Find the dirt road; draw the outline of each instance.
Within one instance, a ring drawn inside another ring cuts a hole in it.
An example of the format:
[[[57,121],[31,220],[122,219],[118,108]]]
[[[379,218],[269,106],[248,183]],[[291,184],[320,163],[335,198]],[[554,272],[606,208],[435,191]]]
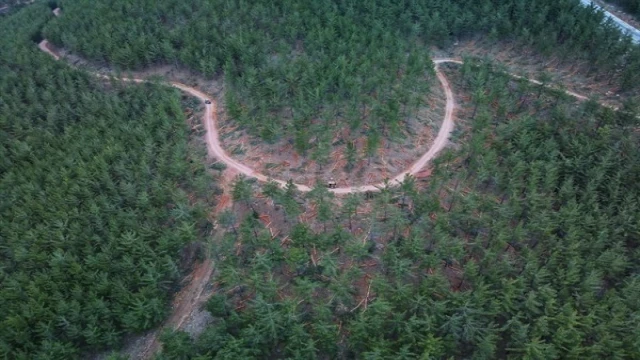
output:
[[[206,141],[209,155],[218,159],[234,172],[264,182],[271,180],[276,182],[283,188],[286,184],[286,180],[278,179],[270,179],[265,175],[258,172],[228,155],[221,145],[217,124],[217,103],[209,96],[194,88],[178,82],[171,82],[171,86],[179,89],[201,100],[205,105],[205,110],[203,122],[206,130]],[[392,186],[402,183],[407,175],[414,175],[421,171],[448,143],[450,135],[454,128],[454,112],[456,105],[452,90],[446,77],[439,69],[439,64],[450,63],[463,64],[459,59],[434,59],[436,75],[444,90],[446,97],[446,106],[445,115],[440,129],[430,149],[425,153],[406,170],[398,174],[389,181]],[[360,186],[341,187],[328,190],[338,194],[343,194],[372,191],[377,191],[385,185],[383,183]],[[56,59],[60,59],[59,55],[52,50],[47,40],[43,40],[38,47]],[[565,93],[580,100],[587,100],[585,96],[565,90]],[[300,192],[308,192],[312,188],[301,184],[294,184]],[[134,78],[123,78],[119,80],[140,83],[147,80]],[[525,79],[535,84],[542,85],[538,80]],[[108,76],[100,74],[95,75],[101,78],[109,78]],[[523,79],[521,76],[511,75],[515,78]]]
[[[201,91],[178,82],[171,82],[172,86],[193,96],[205,103],[205,112],[203,121],[206,131],[206,141],[209,155],[218,159],[236,172],[257,179],[262,182],[270,181],[268,177],[235,160],[222,148],[217,126],[217,103],[210,97]],[[438,69],[439,64],[448,62],[461,63],[461,61],[453,59],[440,59],[434,61],[436,65],[436,74],[445,91],[447,103],[444,121],[432,147],[414,163],[411,167],[390,180],[391,184],[401,183],[408,174],[416,174],[446,146],[450,134],[454,127],[453,117],[455,102],[450,86],[446,78]],[[335,193],[342,194],[370,191],[377,191],[385,185],[381,183],[355,187],[344,187],[329,190]],[[40,49],[58,60],[61,57],[52,50],[47,40],[43,40],[39,45]],[[299,191],[308,192],[312,188],[301,184],[295,184]],[[145,81],[144,79],[130,78],[123,78],[119,80],[140,83]],[[270,179],[285,187],[286,181],[279,179]],[[96,74],[97,77],[108,79],[107,75]]]
[[[201,100],[205,105],[205,112],[203,122],[206,129],[206,141],[209,155],[217,158],[224,163],[235,172],[257,179],[262,182],[273,180],[283,187],[286,185],[286,180],[276,179],[270,179],[265,175],[260,173],[229,156],[221,145],[217,124],[217,104],[211,97],[196,89],[177,82],[172,82],[171,85]],[[441,151],[447,145],[449,137],[454,128],[454,121],[453,117],[455,106],[455,100],[448,81],[438,67],[442,63],[454,63],[461,64],[461,60],[453,59],[434,59],[436,75],[446,94],[446,110],[442,125],[432,147],[407,169],[389,180],[391,185],[402,183],[407,175],[415,175]],[[337,194],[345,194],[358,192],[377,191],[385,184],[381,183],[361,186],[340,187],[329,190]],[[51,49],[47,40],[43,40],[38,47],[57,60],[61,57]],[[625,23],[621,27],[631,33],[638,36],[635,40],[640,42],[640,31]],[[565,91],[565,93],[580,100],[587,100],[587,97],[570,91]],[[308,192],[312,188],[301,184],[294,184],[299,191]],[[144,79],[129,79],[123,78],[122,81],[144,82]],[[55,8],[52,13],[57,17],[61,14],[60,8]],[[534,84],[543,85],[540,81],[532,79],[526,79]],[[593,1],[587,0],[580,0],[583,4],[590,5]],[[617,18],[605,10],[606,15],[616,19]],[[524,79],[517,75],[512,74],[513,78]],[[103,75],[97,75],[102,78],[109,78]]]

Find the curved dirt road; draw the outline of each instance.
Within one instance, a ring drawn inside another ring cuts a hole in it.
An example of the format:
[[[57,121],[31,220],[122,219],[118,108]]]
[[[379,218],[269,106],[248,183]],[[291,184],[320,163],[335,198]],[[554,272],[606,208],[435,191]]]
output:
[[[200,99],[205,105],[205,112],[203,122],[206,129],[206,141],[209,154],[217,158],[238,173],[255,178],[262,182],[274,181],[282,187],[286,186],[286,181],[270,178],[260,173],[229,156],[221,145],[217,125],[217,104],[213,99],[201,91],[178,82],[171,82],[171,85]],[[462,64],[461,60],[446,58],[444,59],[434,59],[435,69],[437,77],[444,89],[446,97],[446,109],[442,125],[430,149],[407,169],[389,180],[389,185],[396,185],[403,182],[407,175],[415,175],[447,145],[449,137],[454,128],[453,114],[456,105],[453,94],[447,79],[437,66],[443,63],[453,63]],[[384,187],[384,183],[335,188],[328,190],[338,194],[372,191],[377,191]],[[52,51],[46,39],[39,43],[39,48],[59,61],[60,56]],[[533,84],[550,87],[537,80],[525,78],[511,73],[514,78],[527,80]],[[587,97],[564,89],[565,94],[581,100],[587,100]],[[298,190],[304,192],[310,191],[311,187],[301,184],[295,184]],[[124,81],[129,81],[138,83],[147,81],[143,79],[120,78]],[[60,8],[55,8],[52,13],[57,17],[61,14]],[[626,30],[632,29],[640,35],[639,30],[627,25]],[[593,3],[589,0],[580,0],[586,4]],[[100,78],[109,78],[108,76],[96,74]],[[609,12],[605,11],[608,16],[613,16]],[[206,104],[208,99],[211,104]],[[640,42],[640,38],[635,40]]]
[[[178,82],[170,82],[171,86],[179,89],[201,100],[205,105],[205,112],[203,121],[206,131],[206,141],[208,149],[210,155],[215,157],[237,172],[264,182],[271,180],[284,187],[287,181],[270,178],[241,163],[228,155],[222,147],[217,127],[217,104],[211,97],[196,89]],[[446,109],[444,119],[438,134],[431,148],[407,169],[390,180],[391,185],[403,182],[406,176],[416,174],[446,146],[450,135],[454,127],[453,115],[455,106],[455,102],[453,94],[447,79],[438,68],[439,64],[448,62],[461,64],[461,60],[451,59],[439,59],[434,60],[437,77],[444,89],[446,97]],[[342,187],[329,190],[337,194],[343,194],[370,191],[377,191],[385,185],[383,183],[369,185]],[[40,49],[58,60],[60,56],[51,49],[47,40],[44,40],[38,44]],[[294,184],[300,192],[309,192],[311,188],[302,184]],[[147,80],[134,78],[121,78],[122,81],[141,83]],[[100,74],[93,74],[101,78],[108,79],[108,76]]]
[[[438,70],[438,64],[447,62],[462,63],[461,61],[453,59],[439,59],[434,61],[436,68],[436,73],[439,80],[445,91],[446,97],[446,108],[444,120],[437,136],[431,148],[424,154],[410,167],[390,180],[391,184],[399,183],[403,182],[408,173],[412,175],[417,173],[446,146],[450,134],[454,127],[453,116],[455,105],[454,97],[449,84],[445,76]],[[221,146],[217,129],[217,118],[216,103],[204,94],[194,89],[179,83],[172,83],[172,85],[203,100],[210,100],[211,104],[207,104],[204,121],[207,132],[207,143],[211,154],[218,158],[228,166],[247,176],[256,178],[263,182],[270,181],[268,177],[252,169],[232,158],[227,154]],[[385,184],[379,183],[380,184],[358,186],[342,187],[328,190],[338,194],[344,194],[357,192],[374,191],[378,191]],[[298,190],[304,192],[311,191],[310,187],[300,184],[295,184]],[[286,181],[275,179],[270,179],[276,182],[281,186],[286,186]]]
[[[217,127],[217,104],[210,96],[194,88],[178,82],[170,82],[171,86],[179,89],[201,100],[205,105],[205,112],[203,121],[206,131],[206,141],[209,154],[217,158],[236,172],[263,182],[274,181],[284,188],[286,181],[276,179],[272,179],[229,156],[222,147]],[[435,69],[437,77],[444,89],[446,97],[446,104],[445,115],[440,129],[430,149],[425,153],[407,169],[389,180],[389,185],[396,185],[403,182],[407,175],[415,175],[447,145],[449,137],[454,128],[454,110],[456,106],[452,90],[446,77],[439,69],[439,64],[450,63],[462,64],[461,60],[446,58],[444,59],[434,59]],[[353,186],[328,189],[337,194],[343,194],[372,191],[377,191],[384,187],[384,183],[359,186]],[[58,60],[60,56],[51,49],[47,40],[44,40],[38,44],[40,49]],[[143,79],[131,78],[121,78],[118,80],[138,83],[147,82]],[[566,94],[581,100],[587,100],[585,96],[569,91],[565,91]],[[294,184],[299,191],[306,192],[310,191],[311,187],[301,184]],[[528,79],[512,74],[513,78],[524,79],[538,85],[547,86],[536,80]],[[101,78],[109,79],[107,75],[93,74]]]

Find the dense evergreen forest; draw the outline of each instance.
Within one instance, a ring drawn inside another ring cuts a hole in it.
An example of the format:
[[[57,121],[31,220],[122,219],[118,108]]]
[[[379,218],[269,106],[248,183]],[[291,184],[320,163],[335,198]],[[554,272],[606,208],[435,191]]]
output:
[[[0,20],[0,201],[0,359],[79,359],[83,351],[119,347],[124,334],[148,329],[163,320],[169,309],[168,302],[184,270],[179,262],[182,247],[201,239],[208,226],[204,203],[211,195],[212,178],[205,173],[202,152],[188,145],[189,133],[179,92],[168,87],[154,84],[135,86],[100,82],[87,73],[75,70],[39,51],[36,45],[41,27],[52,16],[50,8],[38,3]]]
[[[184,245],[203,240],[211,232],[208,220],[216,181],[188,129],[184,113],[197,111],[197,104],[161,83],[134,84],[98,80],[38,51],[36,45],[43,37],[91,61],[123,70],[169,64],[224,81],[226,110],[232,118],[264,139],[292,138],[299,152],[326,150],[331,130],[345,126],[376,139],[396,136],[406,120],[420,108],[433,82],[429,45],[448,46],[458,40],[477,37],[511,42],[571,61],[585,61],[627,90],[640,84],[640,50],[599,14],[573,0],[400,0],[237,1],[119,0],[108,1],[62,0],[57,3],[36,3],[0,19],[0,357],[10,359],[75,359],[106,348],[119,348],[125,335],[155,326],[168,315],[168,301],[184,270],[179,260]],[[320,184],[307,194],[238,176],[231,186],[233,205],[215,218],[221,236],[211,252],[216,265],[213,295],[205,307],[215,319],[195,338],[182,331],[164,332],[159,359],[623,359],[640,358],[640,184],[640,126],[637,104],[629,101],[619,112],[592,101],[578,103],[564,93],[509,76],[498,64],[469,58],[461,65],[443,65],[458,97],[458,118],[452,144],[431,166],[428,179],[407,178],[400,186],[384,186],[377,194],[336,196]],[[62,6],[62,16],[54,18],[49,5]]]
[[[293,139],[299,153],[311,148],[319,161],[326,161],[335,129],[348,127],[366,132],[373,152],[382,138],[397,137],[404,124],[424,102],[429,86],[428,79],[432,65],[427,55],[428,46],[434,44],[445,46],[459,39],[470,38],[484,34],[492,38],[513,41],[547,54],[559,54],[565,58],[588,60],[596,68],[621,82],[626,87],[636,86],[640,81],[640,49],[623,40],[614,25],[598,26],[603,17],[580,5],[578,0],[543,1],[519,0],[509,1],[495,0],[473,1],[462,0],[292,1],[242,1],[122,0],[107,2],[84,0],[60,0],[64,16],[49,23],[43,34],[54,43],[93,60],[124,69],[135,69],[158,64],[173,64],[190,68],[208,77],[225,76],[226,110],[231,117],[264,140]]]
[[[398,188],[385,188],[369,202],[355,193],[339,201],[320,185],[302,199],[290,188],[283,190],[269,183],[259,191],[279,205],[290,230],[275,239],[250,211],[229,211],[219,218],[229,231],[219,249],[217,289],[207,308],[218,319],[195,341],[183,332],[165,333],[163,359],[451,359],[571,359],[636,359],[640,354],[640,270],[639,259],[640,215],[640,159],[637,112],[630,108],[616,113],[593,102],[578,104],[561,93],[517,81],[490,65],[468,60],[463,67],[454,67],[447,73],[466,94],[475,94],[463,113],[470,119],[462,124],[461,147],[441,155],[426,188],[420,190],[415,179],[408,179]],[[262,201],[252,195],[251,185],[242,178],[236,180],[233,193],[237,208],[257,206]],[[303,222],[300,214],[313,207],[316,217]],[[372,203],[372,212],[357,211]]]

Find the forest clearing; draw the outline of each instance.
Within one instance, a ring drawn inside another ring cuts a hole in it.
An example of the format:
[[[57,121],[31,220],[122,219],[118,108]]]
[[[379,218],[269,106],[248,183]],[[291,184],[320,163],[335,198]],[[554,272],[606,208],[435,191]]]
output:
[[[15,30],[15,36],[0,38],[7,51],[0,54],[0,156],[0,309],[0,358],[178,359],[281,358],[311,359],[526,358],[636,358],[638,350],[640,271],[637,261],[640,237],[640,185],[628,179],[640,178],[640,125],[638,116],[640,49],[598,13],[574,0],[535,3],[486,1],[483,5],[433,0],[414,2],[293,1],[289,3],[200,0],[188,5],[177,0],[145,1],[115,0],[111,5],[85,0],[64,0],[19,7],[0,19],[0,31]]]

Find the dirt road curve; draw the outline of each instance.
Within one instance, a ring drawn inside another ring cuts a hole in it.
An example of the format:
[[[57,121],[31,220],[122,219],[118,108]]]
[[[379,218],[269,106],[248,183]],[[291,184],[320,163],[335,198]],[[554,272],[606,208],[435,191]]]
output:
[[[255,178],[263,182],[270,180],[277,182],[281,187],[286,185],[286,180],[270,179],[264,175],[230,157],[221,146],[217,125],[217,104],[212,98],[196,89],[180,83],[172,82],[171,85],[198,98],[203,102],[209,100],[211,104],[205,104],[205,113],[203,121],[206,129],[206,141],[209,153],[220,160],[238,173]],[[453,59],[434,59],[436,74],[446,94],[446,108],[444,120],[431,148],[406,170],[389,180],[392,186],[402,182],[408,174],[415,175],[447,145],[449,137],[454,128],[453,114],[455,107],[455,100],[447,79],[437,66],[443,63],[454,63],[461,64],[461,60]],[[378,191],[384,184],[380,183],[367,185],[343,187],[328,190],[338,194],[372,191]],[[60,56],[50,49],[47,39],[38,44],[40,49],[58,60]],[[588,97],[566,90],[565,93],[580,100],[586,100]],[[298,190],[308,192],[311,188],[302,184],[295,184]],[[144,82],[144,79],[131,79],[123,78],[122,81]],[[525,79],[535,84],[543,85],[540,81],[530,79]],[[60,9],[53,9],[54,16],[60,16]],[[580,0],[587,5],[592,1]],[[515,78],[524,79],[517,75],[511,75]],[[629,26],[633,30],[640,33],[637,29]],[[98,77],[107,78],[103,74]]]
[[[257,179],[262,182],[273,180],[283,187],[287,184],[285,180],[271,179],[264,175],[230,157],[222,147],[217,127],[217,104],[213,99],[201,91],[178,82],[171,82],[171,85],[201,100],[205,105],[205,112],[203,121],[206,131],[206,141],[209,154],[217,158],[236,172]],[[435,69],[437,77],[444,89],[446,97],[446,110],[442,125],[430,149],[407,169],[391,179],[389,183],[395,185],[402,183],[407,175],[415,175],[428,163],[447,145],[449,137],[454,128],[454,110],[456,106],[453,93],[446,77],[439,69],[439,64],[450,63],[463,64],[459,59],[434,59]],[[384,184],[380,183],[361,186],[342,187],[329,190],[337,194],[342,194],[371,191],[378,191]],[[47,40],[43,40],[38,47],[56,59],[60,59],[59,55],[52,51]],[[567,94],[580,100],[587,100],[585,96],[566,90]],[[139,83],[147,81],[143,79],[131,78],[122,78],[119,80]],[[308,192],[311,188],[302,184],[294,184],[299,191]],[[542,85],[538,80],[525,79],[535,84]],[[105,75],[95,74],[101,78],[110,78]],[[515,78],[523,79],[521,76],[511,75]],[[208,99],[211,104],[205,104]]]
[[[178,82],[172,82],[171,85],[201,100],[205,105],[205,112],[203,122],[206,129],[206,141],[208,149],[210,155],[215,157],[240,174],[255,178],[263,182],[270,180],[267,176],[258,172],[234,159],[222,148],[217,127],[217,104],[213,99],[201,91]],[[390,180],[390,184],[397,184],[402,182],[408,174],[415,175],[447,145],[449,136],[454,127],[453,116],[455,105],[454,97],[449,84],[443,73],[439,71],[438,65],[446,62],[462,64],[461,60],[451,59],[439,59],[434,60],[437,76],[445,91],[447,103],[444,120],[437,136],[431,148],[424,154],[410,167]],[[385,184],[376,184],[330,189],[333,193],[342,194],[370,191],[377,191]],[[47,40],[43,40],[39,45],[40,49],[58,60],[60,56],[51,49]],[[299,191],[307,192],[311,190],[307,185],[295,184]],[[140,83],[147,80],[134,78],[123,78],[119,80]],[[282,186],[286,186],[286,181],[278,179],[271,179]],[[101,78],[110,78],[105,75],[95,74]],[[208,99],[211,104],[205,104]]]

